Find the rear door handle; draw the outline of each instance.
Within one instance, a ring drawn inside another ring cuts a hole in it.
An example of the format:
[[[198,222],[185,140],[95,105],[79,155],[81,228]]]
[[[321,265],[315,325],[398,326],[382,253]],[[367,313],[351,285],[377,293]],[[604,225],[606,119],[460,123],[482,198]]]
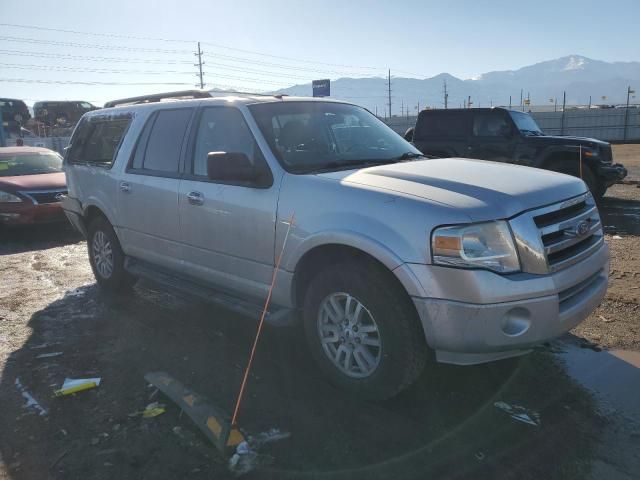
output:
[[[131,189],[131,187],[129,183],[124,181],[120,183],[120,190],[125,193],[130,193]]]
[[[202,193],[196,191],[192,191],[187,194],[187,198],[190,204],[193,205],[199,206],[204,204],[204,197]]]

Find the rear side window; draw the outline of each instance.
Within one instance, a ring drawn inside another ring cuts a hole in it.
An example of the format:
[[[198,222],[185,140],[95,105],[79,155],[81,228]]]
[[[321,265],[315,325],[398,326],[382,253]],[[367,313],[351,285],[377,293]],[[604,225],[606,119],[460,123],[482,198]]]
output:
[[[86,119],[79,124],[73,136],[70,149],[67,158],[68,163],[86,163],[107,166],[112,166],[125,133],[131,121],[131,117],[125,117]]]
[[[466,112],[461,112],[441,110],[439,111],[427,111],[420,114],[416,127],[414,135],[414,140],[419,140],[423,138],[444,138],[468,136],[470,133],[471,119],[471,115]]]
[[[163,110],[156,113],[147,123],[139,139],[133,159],[132,170],[145,170],[159,173],[174,174],[179,172],[180,156],[186,129],[193,112],[193,108],[183,109]]]

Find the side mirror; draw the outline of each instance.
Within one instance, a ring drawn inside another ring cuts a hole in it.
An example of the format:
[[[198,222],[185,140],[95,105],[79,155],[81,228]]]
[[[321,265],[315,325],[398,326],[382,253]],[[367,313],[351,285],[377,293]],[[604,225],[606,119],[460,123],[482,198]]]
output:
[[[266,175],[265,171],[253,165],[245,153],[239,152],[209,152],[207,156],[207,175],[210,180],[228,183],[239,184],[247,184],[251,186],[265,187],[270,185],[270,175]]]

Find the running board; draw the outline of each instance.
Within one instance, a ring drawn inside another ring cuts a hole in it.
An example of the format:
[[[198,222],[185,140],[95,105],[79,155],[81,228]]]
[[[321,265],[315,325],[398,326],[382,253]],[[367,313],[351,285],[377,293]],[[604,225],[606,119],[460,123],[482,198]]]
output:
[[[152,282],[173,292],[178,292],[184,295],[196,297],[207,302],[212,303],[244,316],[259,320],[262,313],[263,305],[245,300],[233,295],[204,286],[191,280],[176,276],[159,267],[127,256],[125,260],[125,269],[134,276],[143,278]],[[285,327],[294,325],[296,316],[294,308],[276,307],[272,306],[265,317],[265,323],[275,327]]]

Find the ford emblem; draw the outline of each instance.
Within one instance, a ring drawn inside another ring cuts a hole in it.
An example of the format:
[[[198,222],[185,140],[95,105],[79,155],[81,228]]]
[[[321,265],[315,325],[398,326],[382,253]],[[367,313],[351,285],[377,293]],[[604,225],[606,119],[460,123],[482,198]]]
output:
[[[577,236],[583,236],[587,234],[590,228],[590,224],[589,221],[581,221],[576,225],[575,229]]]

